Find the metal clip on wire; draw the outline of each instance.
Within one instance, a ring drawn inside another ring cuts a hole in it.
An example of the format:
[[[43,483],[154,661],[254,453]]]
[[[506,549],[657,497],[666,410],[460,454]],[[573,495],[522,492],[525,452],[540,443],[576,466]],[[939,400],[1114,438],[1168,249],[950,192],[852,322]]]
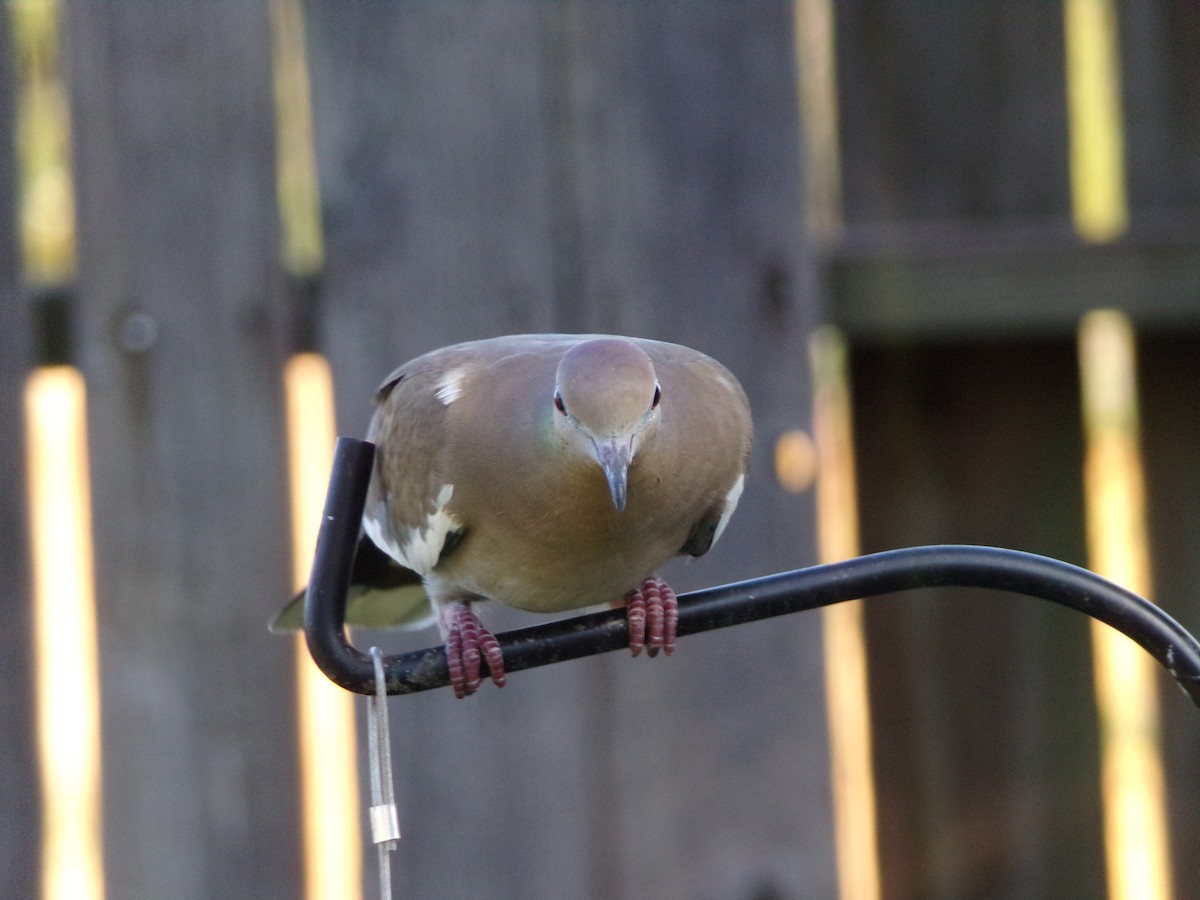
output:
[[[388,900],[391,896],[391,883],[390,854],[401,837],[394,791],[387,709],[387,696],[384,684],[383,655],[377,647],[371,647],[370,654],[373,665],[375,689],[369,700],[368,735],[370,766],[371,806],[369,810],[372,840],[377,845],[381,887],[381,900]]]
[[[924,587],[950,586],[987,588],[1035,596],[1085,613],[1131,637],[1163,665],[1198,706],[1200,702],[1200,642],[1159,607],[1087,570],[1047,557],[999,548],[958,545],[937,545],[890,551],[698,591],[680,597],[678,632],[680,636],[820,607],[847,600]],[[304,629],[313,660],[330,679],[348,690],[370,695],[376,686],[373,661],[348,643],[344,626],[346,596],[375,447],[366,441],[339,438],[305,606]],[[508,673],[627,647],[628,637],[623,610],[586,615],[498,635]],[[388,694],[406,694],[448,685],[450,680],[443,646],[387,657],[382,662]]]

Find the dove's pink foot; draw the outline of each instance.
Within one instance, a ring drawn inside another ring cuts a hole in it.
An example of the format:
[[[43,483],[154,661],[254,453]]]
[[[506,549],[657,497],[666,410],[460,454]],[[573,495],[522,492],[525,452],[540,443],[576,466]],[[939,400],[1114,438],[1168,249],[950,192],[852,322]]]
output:
[[[678,605],[675,593],[666,582],[656,576],[650,576],[625,596],[624,603],[626,607],[631,652],[635,657],[645,647],[649,656],[656,656],[660,650],[669,655],[674,652],[678,619]]]
[[[440,616],[446,635],[446,648],[449,672],[456,696],[461,699],[474,693],[481,684],[481,661],[486,659],[492,682],[499,687],[504,686],[506,680],[503,657],[498,641],[482,624],[468,603],[459,601],[448,604],[441,609]]]

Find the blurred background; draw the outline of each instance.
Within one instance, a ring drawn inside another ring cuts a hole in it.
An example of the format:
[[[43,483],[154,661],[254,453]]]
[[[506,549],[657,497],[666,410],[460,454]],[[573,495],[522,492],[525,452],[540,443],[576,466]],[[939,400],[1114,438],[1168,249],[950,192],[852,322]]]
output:
[[[363,703],[316,675],[300,642],[267,633],[267,620],[306,577],[335,434],[363,435],[376,384],[401,361],[450,342],[521,331],[613,331],[687,343],[726,362],[748,389],[758,430],[750,480],[734,523],[711,555],[665,573],[680,591],[894,547],[937,542],[1002,544],[1083,564],[1154,599],[1194,632],[1200,620],[1200,8],[1192,3],[886,1],[341,3],[294,0],[6,0],[0,20],[0,723],[0,882],[9,896],[56,898],[377,898],[378,884],[366,823]],[[1200,896],[1200,715],[1138,648],[1075,613],[1007,593],[928,590],[691,637],[669,661],[608,656],[523,672],[461,704],[443,690],[390,701],[402,840],[393,862],[398,896],[748,900]],[[396,651],[437,643],[427,632],[355,637]],[[535,621],[511,612],[502,629]]]

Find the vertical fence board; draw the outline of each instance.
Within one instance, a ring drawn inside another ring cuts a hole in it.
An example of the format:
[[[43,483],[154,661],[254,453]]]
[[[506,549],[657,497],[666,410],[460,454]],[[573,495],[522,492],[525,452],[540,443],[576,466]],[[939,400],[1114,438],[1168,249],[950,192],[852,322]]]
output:
[[[504,2],[489,4],[306,5],[315,131],[326,248],[317,331],[336,378],[341,433],[362,435],[376,385],[392,368],[420,353],[451,342],[515,331],[553,330],[555,323],[545,114],[544,5]],[[515,674],[502,692],[488,687],[464,703],[443,690],[392,702],[398,802],[404,835],[393,864],[398,888],[406,896],[518,896],[531,899],[588,896],[592,803],[587,793],[586,704],[581,702],[586,664]],[[360,640],[412,647],[438,642],[437,632],[429,630],[392,637],[373,634]],[[491,620],[496,628],[529,624],[530,618],[501,612]]]
[[[31,361],[29,306],[19,294],[16,186],[17,171],[13,129],[15,118],[14,83],[9,16],[0,15],[0,146],[0,681],[4,686],[0,698],[0,808],[8,811],[0,819],[0,883],[15,896],[34,896],[38,888],[40,833],[32,669],[33,665],[31,603],[26,511],[23,388]]]
[[[1191,0],[1175,0],[1152,4],[1118,4],[1119,34],[1128,191],[1133,226],[1172,214],[1185,216],[1194,221],[1200,206],[1200,80],[1200,7]]]
[[[296,782],[293,758],[291,644],[268,635],[264,623],[288,586],[285,472],[280,371],[287,323],[283,316],[274,188],[273,116],[266,3],[81,2],[66,7],[77,187],[80,276],[80,355],[88,383],[103,711],[105,832],[108,893],[120,897],[294,897],[300,895]]]
[[[1055,216],[1065,214],[1070,205],[1066,145],[1062,9],[1058,3],[959,3],[854,0],[836,4],[838,74],[845,220],[850,224],[903,223],[934,220],[978,220],[998,216]]]
[[[544,11],[536,3],[500,2],[489,4],[416,3],[396,9],[316,3],[307,6],[314,121],[327,254],[323,278],[325,310],[320,329],[325,350],[338,361],[337,389],[347,428],[363,428],[375,387],[392,367],[426,350],[457,341],[512,331],[552,330],[552,263],[545,249],[551,233],[545,125],[547,80],[542,49]]]
[[[1200,633],[1200,483],[1200,397],[1194,388],[1197,383],[1197,360],[1200,356],[1200,332],[1194,329],[1175,333],[1148,333],[1139,340],[1139,385],[1155,601],[1193,633]],[[1200,896],[1200,868],[1196,864],[1196,849],[1200,844],[1200,716],[1194,706],[1183,699],[1166,678],[1162,678],[1163,731],[1175,897]]]
[[[415,353],[453,340],[530,329],[623,331],[691,343],[722,358],[743,378],[755,405],[760,441],[744,506],[712,559],[672,572],[680,589],[801,565],[811,559],[809,500],[780,496],[771,484],[771,441],[781,428],[803,426],[808,416],[804,334],[813,299],[800,230],[799,150],[789,5],[781,1],[748,12],[715,4],[681,10],[642,4],[361,7],[351,11],[310,3],[308,28],[327,253],[320,332],[338,378],[343,433],[360,433],[374,384],[392,367]],[[833,891],[818,624],[810,619],[689,639],[672,660],[632,661],[620,655],[517,675],[503,692],[487,690],[461,705],[442,693],[396,701],[397,771],[406,836],[397,861],[398,882],[415,896],[495,893],[537,897],[828,895]],[[437,640],[427,632],[409,639],[408,647]],[[504,625],[530,622],[529,617],[499,616]]]
[[[559,25],[567,75],[554,81],[567,94],[555,138],[571,156],[575,175],[563,200],[574,209],[578,261],[565,285],[565,316],[572,329],[637,333],[693,345],[722,359],[740,376],[752,399],[758,436],[752,468],[737,517],[710,557],[670,569],[672,584],[684,590],[797,567],[813,560],[810,497],[783,495],[773,479],[773,443],[783,430],[808,427],[810,390],[805,343],[819,301],[802,224],[801,155],[791,5],[772,2],[749,7],[720,4],[579,4],[563,8]],[[832,896],[834,891],[819,617],[805,616],[691,639],[666,666],[609,658],[595,692],[605,697],[604,752],[596,755],[598,777],[610,779],[613,825],[601,865],[611,874],[604,896]]]
[[[1101,854],[1098,757],[1086,618],[1009,594],[944,589],[867,604],[867,615],[884,895],[889,900],[924,897],[1103,896],[1105,868]],[[864,552],[922,543],[953,542],[995,544],[1083,563],[1081,450],[1074,348],[1069,341],[861,347],[854,353],[854,384]]]

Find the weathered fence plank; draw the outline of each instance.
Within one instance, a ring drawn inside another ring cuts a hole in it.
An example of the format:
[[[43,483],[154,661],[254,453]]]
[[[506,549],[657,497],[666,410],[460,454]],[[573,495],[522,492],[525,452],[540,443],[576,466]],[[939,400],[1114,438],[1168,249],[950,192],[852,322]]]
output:
[[[1179,222],[1193,236],[1200,210],[1200,134],[1200,7],[1190,0],[1171,0],[1152,4],[1116,4],[1119,27],[1118,38],[1122,61],[1121,79],[1128,189],[1132,224],[1135,229],[1145,223]]]
[[[33,683],[32,614],[26,508],[23,388],[32,361],[29,306],[19,289],[16,188],[17,170],[13,128],[15,120],[14,87],[9,16],[0,16],[0,98],[0,681],[4,686],[0,697],[0,807],[9,812],[0,817],[0,883],[15,896],[35,896],[38,889],[40,831]]]
[[[543,50],[545,9],[519,1],[479,4],[428,3],[388,9],[366,4],[351,8],[318,2],[307,7],[316,142],[327,254],[323,278],[326,312],[320,327],[323,346],[337,361],[337,390],[345,428],[363,428],[374,390],[390,368],[432,347],[506,331],[554,330],[552,262],[545,249],[552,235],[549,159],[544,122],[550,81]]]
[[[377,383],[398,363],[439,345],[511,331],[554,330],[553,273],[545,247],[551,227],[544,124],[542,28],[545,7],[535,4],[370,4],[348,7],[312,2],[306,6],[315,131],[326,248],[318,326],[319,347],[330,357],[337,390],[340,432],[361,437]],[[393,702],[397,791],[404,837],[393,865],[399,890],[407,896],[517,896],[539,898],[588,895],[589,800],[583,704],[565,707],[562,692],[584,693],[583,667],[562,667],[514,676],[504,691],[487,690],[461,704],[443,691]],[[410,647],[438,641],[435,630],[408,635]],[[514,614],[496,619],[511,626],[523,621]]]
[[[1058,3],[965,3],[948,6],[928,0],[871,3],[855,0],[835,4],[844,209],[847,225],[933,221],[975,222],[998,217],[1056,217],[1069,208],[1062,10]]]
[[[78,203],[80,357],[88,382],[103,708],[105,833],[108,895],[126,897],[297,897],[300,893],[298,790],[293,759],[292,645],[267,634],[264,621],[288,588],[285,471],[280,374],[287,324],[282,298],[276,219],[270,41],[265,3],[81,2],[66,7]]]
[[[888,898],[1002,896],[1103,895],[1104,878],[1100,825],[1098,756],[1087,620],[1036,601],[976,591],[940,590],[866,605],[884,895]],[[854,384],[864,551],[947,541],[1009,546],[1084,564],[1080,424],[1074,348],[1069,340],[857,348],[854,355]]]
[[[1155,600],[1194,633],[1200,632],[1200,483],[1200,395],[1195,388],[1200,382],[1200,332],[1148,332],[1140,335],[1138,353],[1143,446]],[[1200,868],[1195,865],[1196,846],[1200,846],[1200,715],[1164,682],[1161,703],[1175,897],[1200,896]]]
[[[495,333],[542,329],[618,331],[687,342],[722,358],[743,380],[755,406],[759,443],[743,507],[711,559],[671,572],[680,589],[798,566],[812,559],[809,499],[781,495],[770,474],[772,442],[778,431],[807,423],[808,385],[803,338],[815,300],[800,222],[799,149],[789,5],[779,1],[744,9],[714,3],[677,10],[662,4],[432,4],[309,9],[310,54],[327,252],[320,333],[338,381],[343,433],[361,433],[373,386],[393,365],[437,344]],[[671,660],[632,661],[620,655],[517,675],[507,688],[457,703],[442,694],[395,701],[398,782],[406,836],[397,859],[398,881],[413,896],[507,894],[531,897],[830,895],[834,893],[818,623],[812,618],[690,639]],[[405,646],[437,640],[424,632]]]
[[[870,341],[883,339],[956,340],[965,335],[1003,339],[1018,334],[1035,338],[1052,334],[1066,338],[1075,333],[1081,315],[1094,308],[1123,308],[1138,324],[1189,329],[1200,319],[1200,228],[1160,218],[1157,224],[1140,226],[1133,234],[1111,245],[1085,245],[1076,239],[1067,220],[1042,228],[996,220],[983,227],[946,222],[939,227],[861,231],[835,249],[831,264],[831,313],[851,337]]]
[[[783,430],[807,426],[810,393],[805,340],[819,304],[802,223],[801,153],[791,5],[570,4],[560,12],[567,71],[557,80],[567,114],[554,138],[575,159],[572,203],[577,210],[575,279],[561,286],[576,329],[624,331],[689,343],[724,359],[744,382],[754,407],[758,443],[739,517],[709,559],[673,568],[671,579],[682,589],[794,568],[813,560],[810,498],[783,494],[773,478],[773,443]],[[612,787],[609,884],[614,896],[832,896],[834,885],[819,619],[814,615],[697,638],[660,670],[616,657],[602,661],[607,750],[595,757]]]

